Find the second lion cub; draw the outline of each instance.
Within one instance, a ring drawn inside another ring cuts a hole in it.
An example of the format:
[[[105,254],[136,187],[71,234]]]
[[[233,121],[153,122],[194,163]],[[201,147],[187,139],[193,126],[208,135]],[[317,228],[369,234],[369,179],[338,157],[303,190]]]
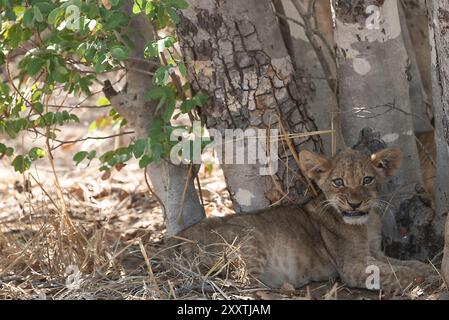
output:
[[[380,287],[385,290],[405,288],[418,277],[426,276],[432,269],[425,264],[417,261],[402,261],[385,257],[380,251],[379,237],[380,227],[379,209],[383,208],[379,197],[381,189],[388,178],[392,177],[400,165],[402,157],[401,150],[394,148],[379,151],[370,157],[353,150],[344,151],[331,160],[313,152],[303,151],[299,154],[301,171],[316,183],[324,194],[300,208],[279,207],[256,213],[232,215],[222,218],[209,218],[181,232],[178,236],[193,240],[181,246],[185,254],[195,254],[199,248],[220,255],[223,251],[224,243],[240,242],[240,253],[246,265],[248,272],[270,287],[277,288],[288,282],[296,287],[300,287],[312,281],[321,281],[338,276],[347,286],[366,288],[367,267],[371,265],[377,266],[380,272]],[[209,268],[215,261],[210,256],[201,262]]]

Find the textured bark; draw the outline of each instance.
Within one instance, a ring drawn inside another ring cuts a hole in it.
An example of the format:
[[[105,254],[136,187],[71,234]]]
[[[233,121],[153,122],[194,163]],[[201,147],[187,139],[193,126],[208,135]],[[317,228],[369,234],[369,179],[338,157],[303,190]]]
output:
[[[441,235],[435,232],[433,222],[434,211],[414,193],[422,190],[419,159],[414,134],[413,116],[410,106],[409,60],[399,17],[398,2],[394,0],[385,1],[377,0],[358,0],[356,1],[337,1],[336,6],[336,31],[335,38],[337,49],[339,88],[339,103],[342,109],[342,126],[344,139],[349,146],[358,144],[362,129],[369,128],[381,133],[378,140],[383,140],[389,144],[401,147],[405,155],[402,167],[396,178],[389,183],[386,189],[386,200],[392,204],[391,208],[384,214],[383,237],[385,249],[389,255],[404,258],[428,259],[436,253]],[[376,19],[376,12],[366,11],[371,4],[378,8],[379,19]],[[374,28],[367,28],[367,22],[374,21]]]
[[[431,100],[431,73],[430,69],[431,63],[427,9],[425,0],[400,1],[399,10],[404,41],[409,57],[409,66],[408,78],[410,81],[410,94],[411,110],[414,115],[414,132],[417,139],[423,184],[425,189],[434,200],[435,197],[435,173],[436,169],[435,162],[436,157],[435,152],[434,128],[432,124],[434,118]]]
[[[435,137],[437,148],[437,159],[436,212],[442,227],[444,219],[446,219],[445,244],[444,255],[442,265],[442,273],[446,279],[446,283],[449,283],[449,219],[447,219],[449,208],[449,162],[448,158],[449,138],[449,3],[445,0],[434,0],[427,2],[430,16],[430,42],[432,49],[432,62],[433,102],[435,113],[435,122],[436,132]]]
[[[405,11],[401,1],[398,5],[399,18],[401,23],[401,28],[404,45],[407,51],[408,59],[407,79],[409,82],[409,89],[410,109],[413,115],[412,119],[413,121],[413,128],[415,133],[424,133],[433,131],[431,120],[432,115],[431,110],[428,110],[428,97],[424,87],[423,82],[419,68],[417,54],[425,54],[415,50],[416,46],[413,41],[411,32],[416,30],[409,30],[410,23],[407,22]],[[426,62],[430,65],[430,59]],[[417,48],[424,51],[424,48]],[[417,25],[420,21],[416,21]],[[425,59],[422,56],[421,59]]]
[[[286,130],[292,133],[313,131],[317,129],[300,88],[295,80],[293,67],[284,43],[270,0],[256,0],[240,1],[236,0],[216,1],[196,0],[190,2],[189,8],[182,11],[181,22],[178,27],[178,35],[185,59],[188,63],[192,86],[195,91],[203,91],[211,96],[211,104],[201,110],[208,127],[219,130],[224,133],[225,129],[239,128],[244,130],[250,128],[277,128],[280,117]],[[298,180],[297,168],[287,146],[280,143],[279,154],[280,159],[278,172],[272,176],[260,176],[259,171],[260,165],[240,164],[226,164],[222,166],[230,194],[237,212],[246,212],[264,208],[274,203],[300,201],[305,191],[305,185]],[[322,145],[318,136],[294,139],[294,147],[321,151]],[[288,168],[283,164],[288,161]]]
[[[126,70],[126,87],[118,93],[111,87],[106,86],[104,90],[106,95],[119,113],[124,116],[135,129],[135,137],[146,137],[155,115],[155,107],[152,103],[144,101],[144,94],[151,86],[152,78],[149,72],[154,71],[154,66],[143,59],[144,47],[153,37],[152,28],[145,16],[139,15],[132,18],[129,27],[124,33],[130,38],[134,45],[130,59],[125,62]],[[161,201],[165,211],[167,234],[174,234],[205,217],[204,210],[200,203],[198,196],[194,187],[194,180],[188,173],[188,166],[176,166],[163,159],[159,164],[153,163],[149,165],[147,169],[153,186],[153,190]],[[188,183],[182,215],[182,219],[178,219],[183,190],[186,183]],[[131,15],[133,1],[127,1],[123,8]]]
[[[406,1],[401,1],[404,7],[406,22],[414,51],[424,90],[428,99],[430,104],[432,97],[431,63],[430,65],[431,57],[431,53],[429,41],[428,12],[426,4],[426,0],[408,0]],[[430,107],[430,111],[428,108],[429,116],[432,116],[432,111]]]

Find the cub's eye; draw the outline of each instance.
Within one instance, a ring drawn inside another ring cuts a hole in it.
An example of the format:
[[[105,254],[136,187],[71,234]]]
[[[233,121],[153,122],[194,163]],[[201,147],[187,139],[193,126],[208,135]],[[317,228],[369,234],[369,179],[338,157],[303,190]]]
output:
[[[340,178],[332,180],[332,182],[333,186],[338,188],[344,186],[344,182],[343,179]]]
[[[363,180],[363,185],[367,185],[371,184],[374,180],[374,177],[366,176],[368,177],[364,177]]]

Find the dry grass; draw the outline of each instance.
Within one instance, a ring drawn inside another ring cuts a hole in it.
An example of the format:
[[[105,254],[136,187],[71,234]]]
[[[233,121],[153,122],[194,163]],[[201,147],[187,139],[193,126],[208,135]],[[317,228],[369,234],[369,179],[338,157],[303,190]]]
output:
[[[240,242],[226,243],[225,252],[212,255],[202,247],[202,255],[192,259],[187,259],[177,251],[164,249],[161,240],[164,234],[163,227],[154,228],[154,224],[161,224],[155,217],[160,214],[157,209],[156,202],[143,192],[138,190],[134,193],[112,187],[109,191],[99,190],[88,200],[77,194],[78,188],[64,188],[64,199],[59,198],[55,190],[47,189],[43,183],[32,183],[28,192],[17,182],[8,185],[16,187],[0,190],[3,200],[3,210],[11,210],[1,214],[0,251],[0,298],[7,299],[227,299],[379,299],[378,293],[351,289],[334,282],[316,284],[296,291],[287,284],[280,290],[269,290],[248,275],[239,253]],[[438,299],[444,291],[443,286],[432,285],[411,288],[402,296],[381,298]],[[134,229],[126,217],[132,217],[136,210],[143,216],[147,212],[154,214],[146,217],[150,226]],[[216,263],[205,271],[201,263],[205,255]],[[61,211],[63,200],[68,212]],[[110,209],[106,208],[101,198],[109,204]]]

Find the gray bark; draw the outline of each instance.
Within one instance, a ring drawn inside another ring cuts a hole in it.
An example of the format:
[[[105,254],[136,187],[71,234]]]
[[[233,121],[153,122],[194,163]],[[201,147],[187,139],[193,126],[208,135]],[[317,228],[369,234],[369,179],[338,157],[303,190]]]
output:
[[[323,129],[332,128],[336,132],[332,135],[326,135],[322,136],[325,154],[332,157],[337,151],[347,149],[341,133],[339,108],[336,95],[337,77],[336,70],[334,32],[330,1],[296,1],[284,0],[283,2],[289,22],[294,52],[297,81],[301,83],[308,100],[311,110],[317,115],[315,120],[318,127]],[[308,9],[312,10],[312,16],[307,16]],[[315,8],[310,8],[311,4],[315,4]],[[305,17],[299,13],[305,13]]]
[[[401,1],[398,4],[399,19],[401,23],[402,36],[408,56],[408,68],[406,72],[409,83],[409,90],[410,108],[412,115],[414,133],[424,133],[433,131],[433,127],[431,123],[431,113],[428,109],[428,96],[424,88],[423,82],[418,62],[417,54],[424,54],[423,52],[415,51],[416,46],[413,41],[411,32],[416,30],[409,30],[410,22],[408,23],[402,3]],[[424,48],[419,47],[418,49],[424,52]],[[417,24],[422,21],[419,20],[415,22]],[[430,59],[426,62],[430,64]]]
[[[244,130],[250,128],[278,128],[280,118],[286,130],[292,133],[316,131],[317,128],[308,108],[301,86],[295,80],[293,67],[271,4],[270,0],[254,0],[240,1],[236,0],[218,1],[195,0],[190,2],[189,8],[182,11],[181,22],[178,27],[178,34],[183,53],[187,62],[193,89],[207,93],[211,98],[210,106],[202,108],[202,115],[206,120],[207,127],[216,129],[224,133],[225,129],[239,128]],[[222,166],[230,194],[237,212],[248,212],[267,207],[275,203],[299,202],[303,197],[306,185],[300,182],[296,164],[287,146],[279,142],[279,170],[273,176],[262,176],[259,172],[260,165],[242,164],[226,164]],[[293,141],[296,152],[301,148],[322,151],[322,143],[317,135],[305,138],[295,138]]]
[[[429,100],[429,108],[426,110],[431,118],[433,114],[430,104],[432,99],[431,63],[430,65],[431,55],[429,40],[428,13],[426,4],[426,0],[408,0],[400,2],[403,4],[406,22],[414,51],[423,86],[426,96]]]
[[[112,87],[107,86],[104,90],[112,105],[135,129],[135,138],[148,136],[148,131],[155,116],[155,106],[150,102],[144,100],[144,94],[151,87],[152,79],[150,72],[154,71],[154,67],[151,63],[144,60],[144,46],[153,39],[152,26],[143,14],[132,18],[129,27],[125,32],[134,45],[130,59],[125,62],[126,70],[126,87],[117,93]],[[153,190],[162,203],[165,213],[167,234],[175,234],[192,224],[196,223],[205,217],[204,211],[195,189],[193,177],[188,175],[188,166],[175,166],[167,160],[163,160],[159,163],[153,163],[148,166],[147,170],[153,186]],[[184,187],[186,183],[188,184],[181,218],[178,219]],[[123,8],[131,15],[132,1],[127,1]]]
[[[389,144],[401,147],[405,155],[402,167],[398,174],[387,186],[385,200],[391,203],[390,210],[383,215],[383,233],[384,247],[389,255],[406,258],[426,259],[433,256],[437,250],[435,237],[439,235],[433,231],[433,210],[416,195],[416,191],[422,191],[419,158],[414,133],[413,113],[410,107],[409,58],[400,21],[397,1],[357,0],[359,1],[338,1],[335,6],[336,10],[336,29],[335,38],[337,49],[339,88],[339,101],[342,111],[342,124],[343,136],[348,146],[354,146],[360,143],[360,136],[363,129],[368,128],[381,133],[378,140],[383,140]]]
[[[435,137],[437,149],[436,210],[442,228],[444,219],[446,219],[445,244],[444,255],[442,265],[442,272],[448,284],[449,280],[449,220],[447,217],[449,210],[449,162],[448,158],[449,138],[449,3],[445,0],[427,1],[430,17],[430,44],[432,48],[432,64],[433,102],[435,113]]]
[[[416,116],[413,117],[414,123],[414,130],[417,141],[419,156],[420,160],[423,186],[433,200],[435,197],[435,173],[436,169],[435,162],[436,157],[435,152],[434,129],[432,124],[434,117],[431,99],[432,92],[431,75],[431,62],[427,8],[425,0],[412,0],[408,1],[400,1],[399,10],[404,41],[410,60],[410,66],[408,74],[410,81],[410,94],[411,110]]]

